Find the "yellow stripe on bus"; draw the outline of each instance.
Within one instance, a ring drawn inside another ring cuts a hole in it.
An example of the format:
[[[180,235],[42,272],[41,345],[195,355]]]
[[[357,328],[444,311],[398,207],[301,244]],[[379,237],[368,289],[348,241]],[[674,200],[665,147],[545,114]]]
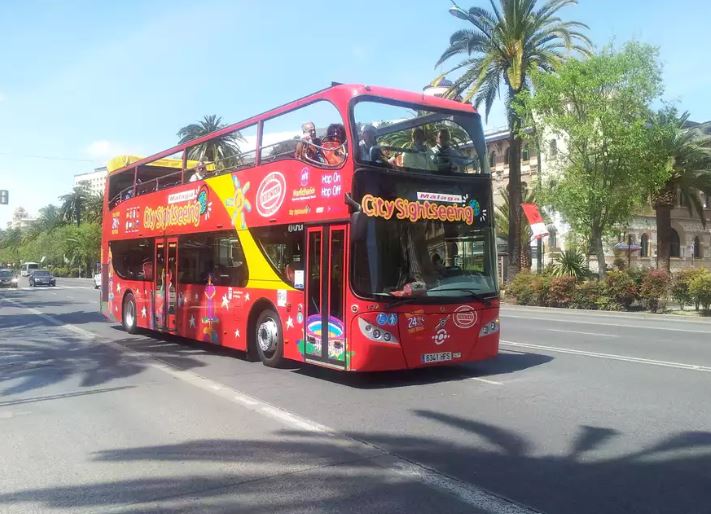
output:
[[[284,289],[294,291],[294,288],[282,280],[267,260],[248,229],[241,229],[236,232],[246,259],[249,272],[247,287],[271,290]],[[234,221],[234,206],[228,205],[228,199],[234,202],[236,190],[231,173],[207,179],[206,183],[218,197],[230,216]]]

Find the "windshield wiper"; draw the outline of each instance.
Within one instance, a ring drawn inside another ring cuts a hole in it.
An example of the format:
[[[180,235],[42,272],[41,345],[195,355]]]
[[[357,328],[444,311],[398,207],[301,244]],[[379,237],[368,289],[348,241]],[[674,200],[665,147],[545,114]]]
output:
[[[469,288],[438,288],[430,291],[432,292],[457,291],[462,291],[467,293],[475,299],[483,301],[487,306],[491,304],[491,300],[496,299],[498,295],[490,293],[481,293],[473,289]]]

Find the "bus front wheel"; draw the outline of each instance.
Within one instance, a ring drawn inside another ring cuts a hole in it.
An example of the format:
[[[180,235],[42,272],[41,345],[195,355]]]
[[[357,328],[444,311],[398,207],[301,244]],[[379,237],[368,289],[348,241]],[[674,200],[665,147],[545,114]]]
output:
[[[257,352],[263,364],[270,367],[279,367],[283,361],[283,335],[280,320],[277,313],[270,309],[265,309],[258,317],[255,326],[255,339]]]
[[[122,313],[122,324],[124,328],[129,334],[133,334],[137,333],[136,303],[132,293],[127,293],[125,297],[124,297]]]

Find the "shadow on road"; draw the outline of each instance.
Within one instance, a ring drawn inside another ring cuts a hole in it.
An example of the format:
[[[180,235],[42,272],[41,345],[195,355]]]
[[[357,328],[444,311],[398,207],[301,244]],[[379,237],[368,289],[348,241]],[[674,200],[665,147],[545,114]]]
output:
[[[334,512],[384,512],[403,511],[403,501],[415,499],[418,503],[409,511],[426,512],[458,511],[448,506],[453,499],[429,488],[413,475],[384,476],[383,470],[371,460],[343,448],[343,440],[325,435],[285,430],[279,433],[280,441],[241,439],[195,440],[179,444],[109,449],[93,454],[94,460],[105,463],[135,463],[137,470],[151,462],[173,462],[170,472],[183,465],[183,475],[97,482],[83,485],[28,489],[0,495],[0,506],[38,501],[43,508],[77,508],[100,509],[112,506],[155,511],[203,510],[265,512],[329,511]],[[435,435],[440,425],[442,436],[417,436],[352,431],[346,436],[373,444],[381,451],[423,464],[438,471],[550,513],[607,514],[636,512],[655,513],[708,513],[707,493],[711,484],[711,432],[681,432],[637,451],[611,457],[604,447],[622,434],[608,427],[582,426],[571,437],[567,451],[547,455],[525,435],[469,417],[455,416],[424,409],[413,412],[422,422],[431,424]],[[232,472],[208,474],[195,473],[195,462],[225,463]],[[450,438],[452,429],[466,437]]]

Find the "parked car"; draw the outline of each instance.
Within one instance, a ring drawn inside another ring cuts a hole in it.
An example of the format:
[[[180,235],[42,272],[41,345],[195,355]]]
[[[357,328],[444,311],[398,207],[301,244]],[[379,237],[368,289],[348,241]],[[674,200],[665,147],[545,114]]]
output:
[[[11,287],[18,288],[18,278],[16,274],[13,270],[9,269],[0,269],[0,287]]]
[[[30,274],[29,279],[29,283],[30,287],[34,287],[40,285],[56,286],[56,280],[52,273],[47,270],[35,270]]]
[[[94,279],[95,289],[99,289],[101,286],[101,273],[97,273],[94,275]]]

